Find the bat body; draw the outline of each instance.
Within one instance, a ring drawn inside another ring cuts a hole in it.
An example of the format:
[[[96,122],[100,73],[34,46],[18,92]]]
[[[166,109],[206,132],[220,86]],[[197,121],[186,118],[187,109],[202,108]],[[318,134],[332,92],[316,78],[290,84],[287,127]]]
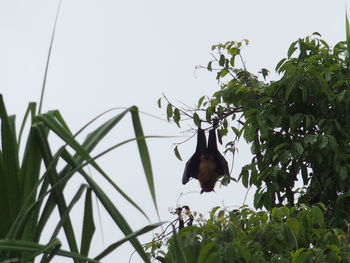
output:
[[[209,136],[208,145],[207,145],[205,133],[203,129],[198,128],[197,139],[197,144],[195,152],[186,164],[185,169],[182,180],[182,183],[185,184],[189,181],[191,177],[199,180],[201,188],[202,188],[201,193],[205,192],[209,192],[213,191],[218,178],[224,175],[229,175],[229,170],[227,162],[218,150],[217,145],[215,129],[214,128],[209,131]]]

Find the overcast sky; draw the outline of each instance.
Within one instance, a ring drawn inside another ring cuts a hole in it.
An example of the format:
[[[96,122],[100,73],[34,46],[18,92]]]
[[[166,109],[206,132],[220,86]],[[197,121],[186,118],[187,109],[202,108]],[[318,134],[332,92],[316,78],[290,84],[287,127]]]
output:
[[[136,105],[143,111],[165,119],[164,110],[159,110],[155,102],[164,93],[174,103],[193,106],[202,95],[212,95],[218,88],[214,74],[203,70],[195,71],[195,65],[206,65],[211,58],[210,49],[211,45],[230,40],[250,39],[250,44],[243,53],[248,70],[256,74],[263,67],[273,72],[277,62],[284,57],[291,42],[317,31],[332,45],[345,38],[345,0],[253,0],[239,1],[175,0],[124,1],[108,0],[63,0],[57,26],[48,76],[43,112],[58,108],[72,130],[76,131],[96,115],[110,108]],[[9,113],[17,115],[21,119],[29,101],[39,101],[45,66],[58,0],[0,0],[0,91],[4,96]],[[206,214],[214,206],[238,207],[242,205],[246,191],[241,185],[232,183],[227,187],[216,187],[216,193],[199,194],[199,183],[194,180],[183,187],[181,179],[185,163],[177,160],[173,153],[172,144],[186,139],[190,134],[181,132],[194,127],[189,122],[181,130],[175,125],[142,114],[142,121],[145,135],[166,135],[183,136],[183,138],[153,139],[148,141],[152,162],[161,219],[170,221],[175,218],[169,212],[169,208],[174,208],[181,193],[189,193],[179,198],[179,205],[189,205],[192,210]],[[115,181],[149,214],[153,222],[157,221],[135,144],[128,144],[100,159],[99,163]],[[101,210],[105,244],[101,240],[101,230],[98,225],[98,236],[95,240],[92,256],[106,246],[123,237]],[[126,118],[96,150],[95,154],[110,146],[133,136],[131,118]],[[135,230],[145,225],[147,221],[115,193],[111,191],[111,196]],[[249,147],[241,143],[232,174],[237,179],[241,166],[250,161]],[[128,262],[132,250],[129,245],[125,245],[104,262]],[[184,159],[189,158],[195,149],[195,140],[190,140],[179,148]],[[68,195],[76,192],[80,181],[76,178],[76,184],[68,189]],[[247,204],[252,205],[253,190],[248,195]],[[62,144],[53,138],[55,148]],[[97,181],[100,176],[92,171],[92,175]],[[82,211],[75,212],[77,222]],[[138,256],[134,256],[132,262],[139,262]],[[101,182],[109,193],[111,188]],[[150,240],[150,235],[141,240]],[[70,262],[61,259],[57,262]]]

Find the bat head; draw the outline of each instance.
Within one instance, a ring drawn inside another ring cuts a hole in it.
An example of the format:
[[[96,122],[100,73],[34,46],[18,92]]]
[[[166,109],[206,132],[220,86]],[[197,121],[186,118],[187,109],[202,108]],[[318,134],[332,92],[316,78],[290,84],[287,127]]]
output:
[[[205,192],[203,189],[202,189],[200,193],[201,194]],[[212,192],[215,192],[216,194],[216,192],[213,188]],[[209,192],[210,192],[210,191],[209,190]]]
[[[214,188],[217,180],[216,179],[214,180],[209,180],[204,182],[200,182],[202,190],[201,191],[201,195],[204,192],[210,192],[214,191],[215,193]]]

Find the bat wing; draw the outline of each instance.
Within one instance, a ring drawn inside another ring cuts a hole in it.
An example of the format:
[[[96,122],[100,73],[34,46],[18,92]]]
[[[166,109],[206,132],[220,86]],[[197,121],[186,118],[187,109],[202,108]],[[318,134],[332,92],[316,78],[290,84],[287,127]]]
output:
[[[187,161],[182,179],[182,183],[185,184],[189,181],[191,177],[197,179],[198,179],[198,169],[200,162],[200,153],[196,153]]]
[[[220,152],[217,152],[216,157],[217,163],[218,167],[217,165],[218,172],[220,176],[223,175],[229,176],[229,169],[228,164],[226,160],[223,155],[222,156]]]
[[[195,152],[192,156],[187,162],[185,168],[182,180],[182,183],[185,184],[189,181],[191,177],[197,179],[198,179],[198,166],[199,168],[201,154],[205,152],[207,146],[205,133],[203,129],[199,128],[198,127],[197,138],[197,144]]]
[[[217,148],[216,133],[214,127],[213,129],[209,131],[208,150],[209,153],[214,157],[217,167],[217,171],[219,175],[219,176],[226,175],[228,176],[229,174],[229,169],[228,164],[226,160]]]

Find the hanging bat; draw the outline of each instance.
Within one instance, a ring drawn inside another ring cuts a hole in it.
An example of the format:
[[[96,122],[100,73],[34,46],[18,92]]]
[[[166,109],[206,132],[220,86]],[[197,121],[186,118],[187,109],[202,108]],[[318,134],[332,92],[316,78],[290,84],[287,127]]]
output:
[[[195,152],[186,164],[185,169],[182,180],[182,184],[186,184],[190,179],[192,177],[199,180],[201,188],[202,188],[201,193],[205,192],[209,192],[213,191],[218,178],[224,175],[229,175],[229,170],[227,161],[225,159],[217,149],[216,132],[214,126],[209,132],[208,147],[207,145],[205,133],[203,129],[198,128],[197,137],[197,144]]]

